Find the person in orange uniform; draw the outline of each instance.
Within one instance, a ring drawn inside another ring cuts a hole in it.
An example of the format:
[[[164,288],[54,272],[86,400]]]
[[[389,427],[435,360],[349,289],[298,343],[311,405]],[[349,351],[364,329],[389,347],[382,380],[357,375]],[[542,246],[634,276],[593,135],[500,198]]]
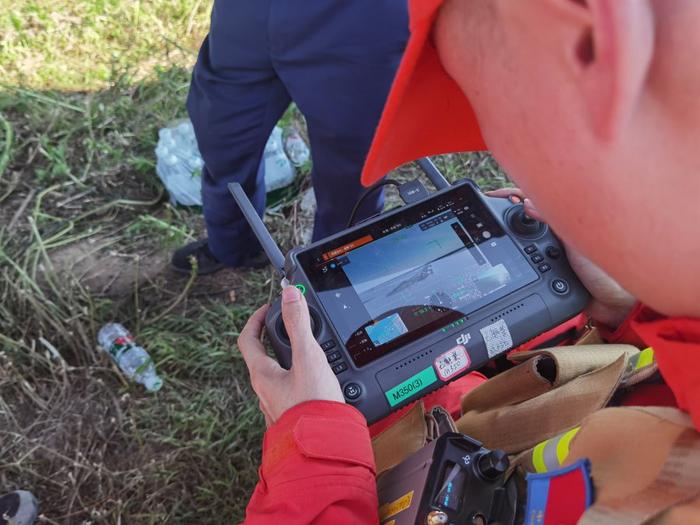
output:
[[[427,155],[488,148],[523,192],[527,213],[546,220],[566,243],[571,264],[594,298],[588,312],[610,341],[652,345],[666,387],[637,393],[637,403],[655,404],[671,401],[690,415],[696,428],[700,430],[700,204],[700,68],[696,67],[700,49],[700,2],[689,0],[541,0],[526,2],[507,0],[411,0],[411,36],[362,174],[362,182],[369,186],[398,164]],[[368,429],[361,413],[344,403],[340,388],[310,330],[305,300],[295,287],[283,289],[283,316],[292,343],[294,367],[286,372],[266,355],[260,340],[266,306],[253,315],[238,340],[267,423],[259,481],[247,509],[246,523],[375,523],[378,519],[373,457]]]

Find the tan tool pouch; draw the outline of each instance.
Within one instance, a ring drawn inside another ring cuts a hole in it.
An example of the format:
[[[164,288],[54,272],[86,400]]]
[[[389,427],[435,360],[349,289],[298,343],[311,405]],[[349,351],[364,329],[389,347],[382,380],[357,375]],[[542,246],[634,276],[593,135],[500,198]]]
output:
[[[462,416],[455,422],[459,431],[483,442],[486,447],[502,449],[510,453],[517,453],[530,448],[542,441],[570,429],[578,424],[588,415],[605,406],[621,383],[633,384],[641,372],[636,370],[629,371],[639,352],[637,348],[627,345],[574,345],[514,354],[509,358],[519,364],[487,381],[464,396],[462,400]]]
[[[541,441],[571,428],[589,414],[605,405],[614,391],[622,384],[632,384],[643,373],[647,375],[657,368],[651,359],[651,365],[639,370],[634,369],[640,353],[633,346],[593,344],[568,346],[514,354],[510,358],[519,365],[489,380],[466,395],[462,404],[464,414],[456,424],[457,430],[482,441],[488,448],[501,448],[511,453],[528,449]],[[421,401],[403,414],[399,421],[372,439],[378,473],[392,467],[454,425],[449,415],[441,408],[434,409],[432,413],[426,414]],[[584,341],[597,341],[597,335],[593,330]]]
[[[449,413],[441,407],[435,407],[430,411],[426,413],[422,402],[418,402],[409,410],[396,423],[373,438],[372,442],[375,458],[377,475],[400,463],[408,456],[446,432],[457,432],[455,424]]]

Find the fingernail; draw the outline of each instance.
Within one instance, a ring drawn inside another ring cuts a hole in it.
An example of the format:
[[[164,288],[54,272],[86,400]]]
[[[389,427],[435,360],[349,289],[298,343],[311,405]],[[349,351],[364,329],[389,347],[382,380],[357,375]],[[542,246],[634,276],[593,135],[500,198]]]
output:
[[[282,294],[282,299],[283,303],[290,303],[299,301],[301,297],[301,293],[299,289],[294,286],[288,286],[283,289]]]

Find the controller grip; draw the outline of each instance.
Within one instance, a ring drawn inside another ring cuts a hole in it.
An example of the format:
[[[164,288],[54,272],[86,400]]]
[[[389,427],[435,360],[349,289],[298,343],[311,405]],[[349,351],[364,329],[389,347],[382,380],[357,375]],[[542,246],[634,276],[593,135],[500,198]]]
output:
[[[279,299],[272,303],[266,315],[265,322],[266,333],[274,352],[276,358],[282,368],[289,369],[291,366],[291,347],[282,321],[281,302]]]
[[[271,306],[266,315],[265,324],[266,331],[276,357],[280,365],[285,369],[289,369],[292,363],[291,350],[291,344],[283,321],[281,307],[281,302],[278,298]],[[318,313],[314,307],[309,306],[311,329],[314,337],[317,339],[321,331],[322,322]]]

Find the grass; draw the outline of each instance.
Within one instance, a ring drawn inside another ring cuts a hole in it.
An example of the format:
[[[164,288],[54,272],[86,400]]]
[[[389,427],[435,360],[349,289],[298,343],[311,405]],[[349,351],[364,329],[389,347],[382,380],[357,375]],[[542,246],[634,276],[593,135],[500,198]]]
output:
[[[42,503],[41,523],[222,523],[240,519],[255,481],[264,424],[234,342],[248,315],[275,292],[269,270],[218,273],[215,277],[194,279],[172,273],[165,264],[172,249],[203,234],[203,222],[199,211],[171,207],[155,174],[154,152],[158,129],[183,115],[190,70],[207,27],[211,3],[198,0],[56,0],[0,0],[0,351],[0,493],[17,488],[31,489]],[[96,334],[102,324],[114,320],[124,323],[153,356],[166,385],[157,395],[124,379],[96,345]],[[502,186],[507,180],[488,155],[448,155],[435,160],[451,180],[468,174],[487,187]],[[304,223],[298,195],[265,218],[286,249],[299,239]],[[294,108],[285,115],[286,122],[303,122]],[[414,176],[414,167],[403,167],[398,177]],[[308,170],[302,170],[301,189],[309,187]]]
[[[3,0],[0,26],[2,61],[0,65],[0,77],[8,84],[72,91],[82,91],[109,86],[116,75],[126,70],[138,73],[142,77],[150,74],[153,67],[159,65],[189,65],[205,32],[210,3],[200,0],[78,0],[74,1],[62,0],[51,2],[40,0]]]

